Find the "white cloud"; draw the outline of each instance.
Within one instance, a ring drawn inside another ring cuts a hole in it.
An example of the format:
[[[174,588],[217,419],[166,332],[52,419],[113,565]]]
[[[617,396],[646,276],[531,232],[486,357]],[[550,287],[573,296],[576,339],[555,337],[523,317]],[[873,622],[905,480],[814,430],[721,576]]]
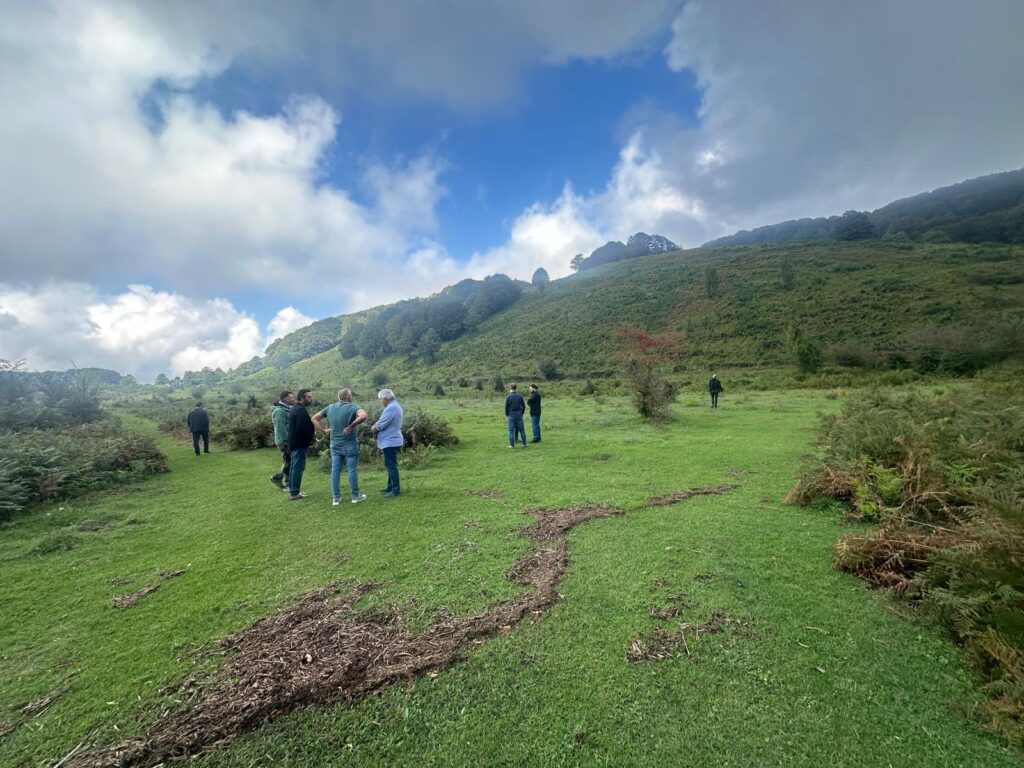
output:
[[[703,203],[711,228],[723,232],[787,218],[838,213],[850,208],[873,209],[894,199],[979,175],[1024,165],[1024,101],[1019,87],[1024,70],[1024,48],[1019,43],[1019,30],[1024,27],[1024,4],[1008,0],[967,3],[908,0],[897,3],[800,2],[764,3],[751,0],[723,3],[691,0],[673,23],[674,38],[664,53],[672,69],[693,71],[703,92],[699,129],[686,132],[671,124],[651,126],[647,140],[660,151],[677,184]]]
[[[142,285],[131,285],[126,292],[107,297],[86,284],[62,282],[29,289],[0,285],[0,348],[6,358],[25,360],[32,369],[64,369],[73,365],[107,367],[150,381],[160,371],[175,375],[205,367],[228,369],[261,354],[269,342],[312,321],[290,306],[279,311],[263,333],[255,319],[223,299],[197,300]]]

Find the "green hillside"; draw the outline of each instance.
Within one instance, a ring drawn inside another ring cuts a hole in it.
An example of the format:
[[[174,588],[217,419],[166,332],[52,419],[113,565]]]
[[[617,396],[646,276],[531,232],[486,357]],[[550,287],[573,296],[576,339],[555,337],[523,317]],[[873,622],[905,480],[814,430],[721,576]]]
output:
[[[380,370],[390,377],[452,386],[459,380],[491,379],[498,371],[507,376],[537,377],[539,360],[552,360],[562,374],[572,378],[598,378],[617,369],[614,330],[619,324],[633,324],[653,332],[682,330],[686,334],[676,370],[787,365],[786,328],[794,326],[823,346],[827,361],[873,360],[877,365],[900,365],[901,356],[938,335],[946,345],[988,342],[1002,334],[1018,345],[1024,305],[1024,245],[922,244],[862,241],[837,243],[737,246],[696,249],[605,265],[539,287],[527,286],[519,300],[453,341],[442,343],[432,365],[419,358],[391,355],[371,361],[362,356],[344,359],[336,347],[283,370],[266,369],[253,376],[254,383],[345,380],[369,381],[372,373]],[[712,270],[718,286],[709,297],[708,282]]]

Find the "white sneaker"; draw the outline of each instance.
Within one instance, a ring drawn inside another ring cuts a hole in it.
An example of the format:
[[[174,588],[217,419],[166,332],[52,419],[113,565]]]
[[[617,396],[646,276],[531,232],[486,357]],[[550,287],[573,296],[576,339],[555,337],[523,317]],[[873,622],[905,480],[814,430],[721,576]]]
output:
[[[356,504],[366,500],[367,496],[364,494],[360,494],[360,495],[351,499],[351,504]]]
[[[332,506],[336,506],[340,505],[341,501],[340,498],[334,498],[332,502]]]

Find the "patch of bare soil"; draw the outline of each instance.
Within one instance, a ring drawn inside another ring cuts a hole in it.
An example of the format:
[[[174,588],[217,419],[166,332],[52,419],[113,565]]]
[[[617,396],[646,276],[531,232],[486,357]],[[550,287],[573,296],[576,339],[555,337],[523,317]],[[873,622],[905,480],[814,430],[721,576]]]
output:
[[[13,723],[8,721],[0,721],[0,741],[15,730],[17,726]]]
[[[675,618],[679,616],[681,609],[677,607],[658,607],[656,606],[651,608],[650,614],[652,618],[663,620],[667,620]]]
[[[717,486],[687,489],[663,496],[648,498],[645,502],[647,506],[663,506],[673,504],[701,495],[714,495],[726,493],[733,490],[739,486],[736,484],[723,484]]]
[[[658,627],[653,628],[646,638],[633,637],[626,651],[626,659],[634,663],[645,661],[666,659],[679,655],[677,648],[681,645],[686,656],[691,656],[691,646],[697,646],[703,634],[717,634],[729,630],[745,636],[750,636],[740,631],[748,622],[730,616],[721,610],[715,610],[707,621],[701,624],[695,624],[687,622],[680,623],[675,630],[670,632]]]
[[[389,685],[437,670],[456,661],[467,647],[509,629],[527,617],[538,615],[561,598],[556,589],[567,568],[566,535],[573,527],[590,519],[622,514],[623,510],[607,505],[580,505],[554,510],[526,510],[537,519],[521,533],[537,545],[533,552],[519,559],[506,571],[509,580],[532,589],[495,605],[483,614],[466,617],[440,615],[420,634],[413,634],[395,609],[353,610],[358,600],[377,586],[372,583],[359,584],[338,598],[339,586],[332,584],[303,596],[297,605],[221,641],[228,657],[209,685],[186,684],[177,696],[188,698],[183,706],[163,714],[141,734],[98,751],[76,755],[66,765],[81,768],[151,766],[211,751],[273,719],[303,706],[322,706],[360,699]]]
[[[134,592],[127,595],[120,596],[113,598],[113,604],[114,608],[121,610],[125,609],[134,605],[147,595],[159,589],[163,582],[183,574],[185,570],[178,570],[176,571],[164,571],[160,575],[162,581],[147,585]]]

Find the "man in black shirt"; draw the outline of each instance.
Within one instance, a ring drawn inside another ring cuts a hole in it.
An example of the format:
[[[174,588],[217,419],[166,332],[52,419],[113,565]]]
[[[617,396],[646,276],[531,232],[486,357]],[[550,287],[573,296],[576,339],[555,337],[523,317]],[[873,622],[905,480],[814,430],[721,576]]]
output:
[[[299,389],[295,402],[291,407],[288,414],[288,444],[291,450],[291,464],[289,476],[289,499],[294,500],[302,499],[307,496],[301,492],[301,483],[306,461],[306,451],[315,439],[315,429],[307,409],[313,400],[310,389]]]
[[[195,408],[188,413],[186,421],[188,428],[192,434],[194,448],[196,456],[200,456],[199,441],[202,437],[203,445],[203,451],[209,454],[209,429],[210,421],[208,413],[205,410],[201,401],[196,403]]]
[[[529,389],[531,395],[527,399],[531,420],[531,425],[533,436],[532,443],[539,443],[541,440],[540,419],[541,413],[541,397],[536,385],[531,385]]]
[[[505,401],[505,414],[508,425],[510,448],[514,448],[517,436],[521,436],[522,444],[526,448],[526,438],[523,418],[526,408],[526,404],[522,395],[516,391],[518,386],[513,382]]]

